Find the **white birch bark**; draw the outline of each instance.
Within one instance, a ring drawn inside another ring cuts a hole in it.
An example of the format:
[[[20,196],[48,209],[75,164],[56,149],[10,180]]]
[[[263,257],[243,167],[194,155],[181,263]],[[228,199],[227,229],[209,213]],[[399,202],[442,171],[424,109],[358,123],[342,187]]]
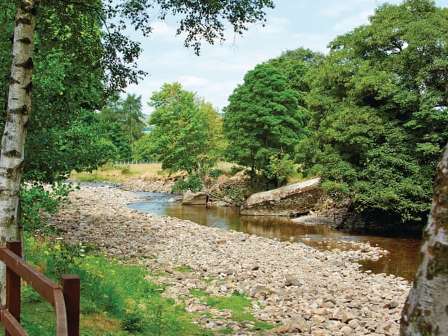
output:
[[[423,259],[418,271],[417,276],[404,308],[401,323],[401,336],[437,336],[448,335],[448,144],[437,171],[432,209],[424,239],[424,244],[421,251]]]
[[[33,66],[32,56],[33,52],[33,42],[35,23],[35,0],[21,0],[17,8],[15,20],[11,70],[5,125],[1,145],[0,168],[0,236],[1,246],[5,245],[6,241],[20,238],[18,232],[18,215],[19,193],[24,161],[24,149],[26,134],[26,129],[31,109],[32,74]],[[5,265],[0,262],[1,301],[4,302],[5,298],[4,292],[5,288]]]

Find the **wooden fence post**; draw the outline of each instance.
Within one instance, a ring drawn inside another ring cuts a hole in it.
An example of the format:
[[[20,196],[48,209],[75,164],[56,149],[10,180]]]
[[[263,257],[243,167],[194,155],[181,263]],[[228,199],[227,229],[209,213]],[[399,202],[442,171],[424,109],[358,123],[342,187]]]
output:
[[[80,280],[79,276],[75,275],[63,275],[61,278],[67,314],[68,336],[80,336]]]
[[[7,266],[6,275],[6,307],[11,315],[20,323],[21,305],[21,277],[17,275]],[[11,241],[6,243],[6,247],[14,253],[20,257],[22,257],[22,245],[20,241]],[[10,334],[5,330],[5,336],[10,336]]]

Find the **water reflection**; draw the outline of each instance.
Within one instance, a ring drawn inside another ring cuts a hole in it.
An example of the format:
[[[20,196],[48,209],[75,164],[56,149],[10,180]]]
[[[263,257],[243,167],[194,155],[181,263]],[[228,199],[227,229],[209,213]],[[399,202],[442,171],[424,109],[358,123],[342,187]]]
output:
[[[145,201],[128,205],[128,207],[144,212],[190,220],[199,224],[229,230],[234,230],[280,240],[299,241],[320,249],[345,249],[348,245],[344,241],[355,241],[368,242],[372,245],[387,249],[390,253],[378,261],[365,261],[361,262],[363,269],[368,269],[376,273],[384,273],[397,275],[412,281],[419,263],[419,252],[421,241],[416,239],[354,235],[344,234],[325,225],[303,225],[295,223],[287,218],[279,217],[262,217],[240,216],[238,209],[230,208],[213,208],[209,209],[199,206],[183,206],[177,202],[173,195],[160,193],[141,193]]]

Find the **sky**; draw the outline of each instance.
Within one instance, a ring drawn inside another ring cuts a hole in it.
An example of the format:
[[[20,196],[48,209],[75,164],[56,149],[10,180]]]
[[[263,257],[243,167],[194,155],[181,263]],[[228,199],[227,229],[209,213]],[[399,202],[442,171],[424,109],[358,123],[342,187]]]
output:
[[[137,85],[131,85],[126,92],[142,96],[144,114],[151,114],[151,109],[147,104],[152,93],[160,88],[165,82],[179,82],[188,90],[193,91],[220,110],[227,105],[227,99],[238,84],[242,83],[245,73],[260,63],[280,55],[284,51],[303,47],[322,52],[327,52],[327,44],[337,36],[347,32],[360,25],[367,23],[375,8],[384,3],[399,3],[399,0],[275,0],[276,8],[267,12],[267,21],[265,27],[260,24],[252,25],[243,36],[235,36],[230,30],[226,33],[227,41],[211,46],[204,44],[200,56],[196,56],[193,49],[184,48],[182,36],[176,36],[176,22],[173,18],[165,22],[154,21],[152,34],[148,37],[143,37],[136,33],[131,33],[133,39],[141,42],[143,51],[138,63],[140,68],[149,74]],[[436,3],[440,6],[448,7],[448,0],[437,0]]]

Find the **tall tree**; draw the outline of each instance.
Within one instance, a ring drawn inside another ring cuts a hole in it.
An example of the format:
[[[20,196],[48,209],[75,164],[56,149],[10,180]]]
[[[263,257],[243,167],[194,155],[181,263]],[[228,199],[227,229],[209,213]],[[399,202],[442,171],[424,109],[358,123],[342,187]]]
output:
[[[401,326],[401,336],[429,336],[448,335],[448,220],[448,144],[442,159],[438,167],[434,190],[432,209],[425,235],[422,251],[423,259],[420,265],[417,275],[403,311]]]
[[[13,49],[9,90],[6,113],[6,120],[2,140],[0,160],[0,241],[3,246],[9,239],[17,239],[19,234],[17,222],[18,218],[19,191],[24,161],[24,155],[26,128],[31,110],[31,100],[34,40],[35,16],[35,0],[23,0],[18,7],[15,22]],[[5,302],[5,288],[4,283],[5,265],[1,262],[0,267],[2,304]]]
[[[150,156],[158,159],[162,164],[162,168],[174,172],[183,170],[189,173],[202,176],[213,166],[217,159],[219,151],[218,146],[219,133],[221,133],[219,118],[217,113],[210,104],[198,99],[194,93],[184,90],[179,83],[164,84],[160,91],[153,93],[150,103],[154,110],[150,117],[149,124],[155,127],[145,140],[152,144],[145,147],[150,149]],[[138,145],[135,150],[144,148],[143,143]]]
[[[100,112],[99,117],[105,137],[113,143],[117,151],[117,157],[114,159],[123,160],[131,160],[131,149],[134,142],[142,136],[145,124],[143,120],[144,118],[142,110],[141,96],[129,94],[125,98],[121,98],[117,95],[112,96],[104,108]]]
[[[303,130],[306,115],[298,104],[298,94],[289,85],[287,78],[277,69],[272,65],[267,63],[259,65],[253,70],[248,72],[244,79],[244,83],[235,89],[229,99],[229,105],[225,108],[224,121],[224,133],[229,143],[227,154],[230,160],[250,168],[254,178],[258,174],[266,178],[272,174],[268,169],[272,160],[281,158],[288,154],[293,152]]]

